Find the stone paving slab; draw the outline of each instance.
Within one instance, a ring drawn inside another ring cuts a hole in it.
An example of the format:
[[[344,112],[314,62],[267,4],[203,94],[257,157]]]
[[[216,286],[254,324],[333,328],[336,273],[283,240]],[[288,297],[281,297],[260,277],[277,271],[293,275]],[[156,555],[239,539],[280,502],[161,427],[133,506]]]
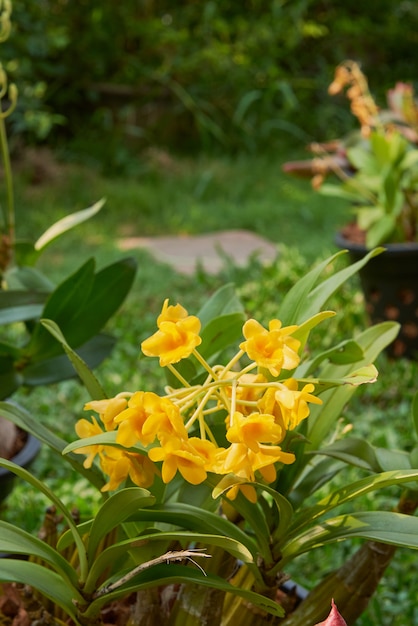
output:
[[[180,273],[189,275],[193,274],[199,263],[207,273],[216,274],[222,270],[224,263],[220,250],[226,255],[239,267],[246,267],[251,256],[256,255],[263,262],[271,262],[277,257],[278,249],[276,245],[260,236],[245,230],[230,230],[198,235],[190,235],[147,237],[129,237],[118,240],[118,244],[121,250],[129,250],[141,248],[148,250],[158,261],[169,264]]]

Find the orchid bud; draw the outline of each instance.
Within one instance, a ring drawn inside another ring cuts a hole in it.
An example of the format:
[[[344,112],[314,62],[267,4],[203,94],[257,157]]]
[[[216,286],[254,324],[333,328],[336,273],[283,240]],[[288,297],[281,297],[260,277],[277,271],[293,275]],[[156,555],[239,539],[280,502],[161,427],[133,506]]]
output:
[[[347,626],[346,622],[340,614],[333,600],[332,601],[332,606],[331,611],[327,619],[317,624],[316,626]]]

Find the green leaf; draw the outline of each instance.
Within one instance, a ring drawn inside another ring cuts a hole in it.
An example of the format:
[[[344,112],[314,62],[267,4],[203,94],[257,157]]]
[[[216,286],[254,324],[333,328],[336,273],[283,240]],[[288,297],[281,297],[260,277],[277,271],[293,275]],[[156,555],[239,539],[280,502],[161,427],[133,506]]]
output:
[[[305,377],[315,371],[318,366],[324,361],[327,360],[336,365],[344,365],[356,363],[364,358],[363,350],[355,340],[348,339],[317,355],[311,360],[304,361],[297,367],[297,377]]]
[[[55,239],[64,233],[92,217],[97,214],[105,203],[105,199],[103,198],[90,207],[86,209],[72,213],[59,220],[45,231],[41,237],[35,242],[34,246],[35,250],[39,251],[43,249]]]
[[[328,519],[321,524],[315,526],[283,545],[282,550],[283,559],[281,564],[281,568],[285,567],[289,561],[293,560],[296,556],[327,544],[355,537],[377,541],[393,545],[418,549],[418,517],[391,512],[366,511],[348,515],[341,515],[334,518]]]
[[[412,421],[415,432],[415,435],[418,439],[418,393],[417,391],[414,395],[411,407],[411,413]]]
[[[87,553],[89,562],[93,561],[101,541],[110,531],[117,527],[124,521],[138,510],[144,507],[148,507],[155,502],[155,498],[147,490],[137,487],[127,488],[113,494],[109,499],[104,502],[95,516],[90,532],[87,548]]]
[[[52,320],[61,328],[63,332],[74,325],[78,312],[83,308],[92,288],[94,277],[94,271],[95,263],[93,259],[90,259],[80,268],[73,274],[61,283],[50,295],[42,313],[43,318]],[[35,328],[27,350],[28,355],[39,360],[43,360],[61,353],[60,346],[40,323]]]
[[[66,445],[62,452],[65,455],[73,451],[87,446],[98,445],[109,445],[122,450],[127,450],[126,446],[116,442],[117,432],[116,430],[112,431],[108,431],[89,437],[81,438]],[[130,447],[128,450],[133,452],[146,453],[146,449],[138,442],[135,446]]]
[[[338,290],[338,288],[354,275],[372,258],[383,252],[385,248],[376,248],[370,252],[357,262],[353,263],[332,275],[327,279],[323,281],[311,291],[306,301],[303,313],[305,318],[310,317],[318,312],[332,295]]]
[[[95,274],[90,294],[83,307],[77,313],[70,325],[62,326],[57,322],[66,338],[69,345],[75,348],[83,344],[91,337],[100,332],[109,319],[115,314],[130,291],[136,274],[136,261],[132,258],[124,258],[104,268]],[[52,316],[44,315],[45,318],[54,319]]]
[[[316,266],[302,278],[297,281],[287,293],[282,302],[279,308],[278,317],[285,326],[300,323],[312,315],[305,315],[308,298],[313,288],[317,282],[321,274],[330,263],[344,252],[338,252]],[[321,306],[311,313],[313,315],[319,311]]]
[[[211,321],[216,318],[225,315],[233,313],[239,313],[243,314],[243,307],[235,292],[233,284],[226,284],[217,290],[205,303],[199,311],[198,316],[201,322],[203,329]]]
[[[361,146],[356,146],[347,149],[347,155],[348,159],[353,166],[357,170],[364,171],[370,174],[374,174],[376,170],[377,164],[375,159],[373,155],[370,151]]]
[[[156,586],[166,586],[172,584],[191,584],[200,585],[214,589],[218,589],[227,593],[231,593],[243,598],[248,602],[277,617],[283,617],[284,613],[283,609],[279,604],[260,594],[230,584],[223,579],[209,573],[205,575],[198,570],[194,570],[190,567],[173,564],[167,565],[159,565],[146,569],[136,576],[126,585],[116,591],[103,595],[92,603],[85,615],[88,619],[90,615],[95,615],[99,608],[115,599],[128,594],[132,592]]]
[[[92,337],[99,333],[105,324],[120,306],[130,290],[135,276],[136,264],[133,259],[123,259],[103,269],[95,274],[94,269],[95,265],[94,260],[90,259],[76,272],[60,284],[50,296],[42,313],[42,318],[51,320],[57,324],[69,345],[74,349],[84,344]],[[34,360],[44,360],[62,353],[62,348],[52,337],[40,323],[35,329],[26,354]]]
[[[242,544],[231,538],[212,534],[195,533],[188,531],[181,531],[177,530],[171,532],[167,531],[142,534],[136,538],[131,538],[113,545],[101,552],[92,564],[86,584],[85,589],[85,593],[91,593],[99,577],[114,563],[119,559],[135,552],[137,557],[131,561],[138,565],[145,560],[144,558],[147,554],[146,548],[147,544],[152,543],[159,542],[163,544],[174,545],[179,544],[182,548],[186,548],[192,544],[215,546],[221,548],[242,562],[253,563],[253,558],[251,554]]]
[[[324,439],[332,432],[336,422],[346,404],[356,389],[355,385],[345,385],[328,390],[320,396],[323,401],[323,406],[312,406],[308,424],[308,431],[307,436],[310,442],[307,447],[311,449],[319,449]],[[365,330],[355,340],[363,351],[364,356],[363,360],[357,363],[357,369],[374,362],[382,350],[393,341],[398,333],[399,325],[392,322],[383,322]],[[341,379],[353,373],[351,364],[343,365],[327,364],[317,376],[321,379]]]
[[[0,402],[0,414],[7,419],[33,435],[40,441],[47,446],[59,456],[62,461],[62,454],[67,444],[67,442],[56,435],[44,426],[27,411],[22,408],[9,402]],[[103,477],[99,471],[95,466],[89,469],[84,468],[83,464],[75,454],[67,454],[66,459],[77,473],[86,477],[90,483],[100,490],[104,483]]]
[[[45,301],[47,297],[47,293],[30,292],[20,290],[16,291],[0,291],[0,325],[24,321],[39,318]]]
[[[22,383],[30,387],[45,385],[73,378],[78,374],[77,370],[66,353],[62,355],[34,363],[22,369],[21,373],[23,378]],[[67,349],[72,355],[76,355],[75,359],[77,363],[79,359],[84,362],[88,370],[94,370],[112,351],[116,343],[116,339],[108,335],[100,334],[94,337],[80,347],[76,353],[70,349],[67,343]],[[84,372],[83,367],[80,367],[79,376],[88,389],[90,389],[89,374],[84,379]],[[93,393],[99,393],[98,388]],[[105,394],[102,389],[101,394]],[[88,391],[92,395],[92,391]]]
[[[245,546],[255,558],[258,553],[257,547],[253,538],[248,535],[237,526],[228,520],[215,513],[183,503],[177,503],[171,504],[163,504],[141,510],[136,513],[132,517],[132,521],[140,521],[163,522],[176,526],[183,529],[189,529],[195,532],[212,534],[216,534],[234,539]]]
[[[0,582],[16,583],[25,585],[29,585],[35,588],[42,594],[63,609],[67,615],[73,619],[78,624],[77,613],[74,602],[83,603],[83,598],[80,593],[58,574],[38,564],[22,560],[6,559],[0,559]]]
[[[378,472],[382,469],[377,459],[375,450],[373,446],[363,439],[352,437],[347,437],[318,450],[309,451],[309,454],[316,454],[328,456],[338,459],[348,464],[374,472]]]
[[[376,475],[369,476],[334,491],[311,507],[308,507],[296,513],[288,533],[288,540],[298,534],[300,534],[300,530],[312,524],[314,520],[337,507],[352,501],[355,499],[368,493],[394,485],[399,485],[418,480],[418,470],[406,469],[408,470],[400,470],[384,472]],[[326,520],[323,525],[326,526],[328,520]]]
[[[411,469],[411,463],[410,454],[406,451],[381,448],[376,447],[375,450],[376,458],[382,471],[389,471],[401,469]]]
[[[5,276],[7,285],[9,290],[18,290],[50,293],[55,289],[56,285],[48,278],[36,268],[24,266],[18,266],[16,267],[12,267],[6,271]]]
[[[75,588],[78,584],[78,578],[77,573],[71,566],[68,561],[49,545],[44,541],[35,536],[4,521],[0,521],[0,551],[10,554],[15,554],[30,555],[42,559],[48,563],[65,579]]]
[[[314,493],[333,478],[345,465],[339,460],[331,458],[327,458],[319,460],[315,459],[315,463],[308,464],[302,477],[295,487],[293,487],[291,494],[291,501],[295,509],[298,509],[305,501],[308,497]]]
[[[0,458],[0,467],[3,467],[21,478],[33,486],[35,490],[46,495],[49,500],[60,510],[74,537],[80,561],[80,565],[81,571],[80,576],[82,580],[87,574],[87,566],[85,548],[76,526],[70,511],[65,506],[61,500],[57,497],[53,491],[24,468],[10,461]]]
[[[209,322],[201,332],[202,343],[199,347],[200,354],[207,360],[212,356],[229,347],[242,337],[242,328],[244,321],[244,316],[240,313],[235,313],[231,314],[225,315],[216,318]]]
[[[335,316],[337,314],[332,311],[323,311],[314,315],[301,324],[296,331],[292,333],[292,336],[301,341],[301,347],[305,346],[311,330],[324,320]]]
[[[334,184],[325,183],[320,187],[319,191],[321,195],[333,197],[338,198],[349,201],[350,203],[354,203],[359,201],[359,199],[363,199],[363,194],[360,194],[354,190],[350,190],[343,186]]]
[[[41,323],[62,346],[75,370],[88,391],[92,399],[96,400],[105,398],[106,395],[98,380],[82,358],[71,348],[57,325],[52,320],[42,319]]]
[[[396,224],[396,216],[385,214],[380,220],[376,222],[371,226],[367,232],[366,237],[366,247],[372,247],[384,243],[390,236],[393,232],[395,228]]]

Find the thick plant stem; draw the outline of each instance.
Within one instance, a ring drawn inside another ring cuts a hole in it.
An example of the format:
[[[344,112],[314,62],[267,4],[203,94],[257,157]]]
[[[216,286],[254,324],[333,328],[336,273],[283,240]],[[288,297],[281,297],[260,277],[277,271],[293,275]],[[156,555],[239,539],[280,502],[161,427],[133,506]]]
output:
[[[224,607],[225,592],[220,590],[207,588],[193,584],[191,585],[183,585],[180,589],[171,611],[167,626],[220,626]],[[231,575],[235,567],[235,559],[220,548],[215,548],[205,569],[209,573],[214,573],[228,579]]]
[[[341,568],[327,577],[310,592],[308,596],[290,616],[279,622],[281,626],[313,626],[327,617],[333,598],[341,614],[349,626],[355,623],[357,619],[365,610],[396,550],[396,546],[386,544],[374,541],[366,541],[356,552]],[[406,514],[413,514],[418,506],[418,492],[407,492],[401,499],[397,508],[398,512]]]
[[[157,623],[162,625],[161,616],[161,609],[158,589],[154,587],[137,592],[135,605],[130,618],[126,626],[155,626]]]

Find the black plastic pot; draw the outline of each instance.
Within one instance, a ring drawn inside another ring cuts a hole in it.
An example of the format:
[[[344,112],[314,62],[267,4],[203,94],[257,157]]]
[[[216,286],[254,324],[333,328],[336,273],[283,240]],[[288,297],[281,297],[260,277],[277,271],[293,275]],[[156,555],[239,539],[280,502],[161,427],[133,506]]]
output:
[[[26,441],[22,449],[10,460],[21,467],[28,469],[39,452],[41,444],[35,437],[28,433]],[[1,467],[0,470],[0,503],[9,495],[13,488],[13,484],[15,479],[15,474],[6,469]]]
[[[389,355],[396,358],[401,357],[416,359],[418,355],[418,243],[406,243],[404,244],[384,244],[385,251],[372,259],[359,271],[360,279],[366,303],[367,312],[372,323],[377,323],[388,320],[400,322],[402,328],[396,340],[386,349]],[[352,262],[358,261],[366,255],[369,250],[363,245],[353,243],[339,234],[335,238],[336,246],[348,250]]]

